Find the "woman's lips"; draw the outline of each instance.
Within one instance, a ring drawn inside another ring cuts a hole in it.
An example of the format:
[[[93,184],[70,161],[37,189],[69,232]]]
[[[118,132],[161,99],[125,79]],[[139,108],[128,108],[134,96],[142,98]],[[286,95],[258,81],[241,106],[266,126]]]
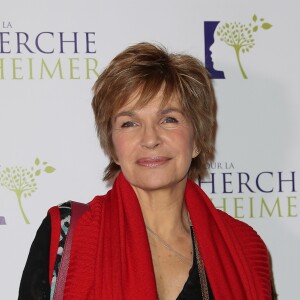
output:
[[[155,157],[149,157],[141,158],[137,160],[137,164],[144,167],[148,167],[152,168],[160,166],[166,163],[170,160],[170,158],[161,156],[157,156]]]

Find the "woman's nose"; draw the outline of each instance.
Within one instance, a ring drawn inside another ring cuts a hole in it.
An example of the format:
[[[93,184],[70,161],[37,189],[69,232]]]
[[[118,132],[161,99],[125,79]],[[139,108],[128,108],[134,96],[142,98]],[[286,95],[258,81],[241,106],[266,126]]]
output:
[[[161,139],[160,135],[159,130],[160,129],[155,126],[145,126],[143,129],[141,141],[141,145],[144,147],[151,149],[155,148],[161,144]]]

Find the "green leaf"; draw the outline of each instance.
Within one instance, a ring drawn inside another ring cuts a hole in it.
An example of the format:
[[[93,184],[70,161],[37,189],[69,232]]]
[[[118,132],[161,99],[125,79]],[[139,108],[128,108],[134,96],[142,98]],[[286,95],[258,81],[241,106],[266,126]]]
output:
[[[48,163],[46,162],[41,163],[44,165],[45,165]]]
[[[35,164],[37,167],[40,163],[40,160],[37,158],[36,157]]]
[[[253,32],[257,32],[258,28],[258,26],[256,26],[253,28]]]
[[[263,22],[264,20],[264,18],[260,18],[260,21]]]
[[[35,176],[39,176],[41,174],[41,170],[40,169],[36,170],[35,175]]]
[[[53,173],[56,169],[55,168],[51,166],[48,166],[43,170],[47,173]]]
[[[263,23],[261,27],[265,30],[267,30],[271,28],[273,26],[269,23]]]
[[[255,22],[257,21],[257,16],[254,14],[252,20],[253,18],[254,23]]]

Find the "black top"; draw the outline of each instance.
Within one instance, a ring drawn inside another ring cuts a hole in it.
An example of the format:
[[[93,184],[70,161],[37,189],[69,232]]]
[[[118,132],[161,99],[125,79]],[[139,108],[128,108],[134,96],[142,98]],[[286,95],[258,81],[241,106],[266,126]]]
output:
[[[50,287],[48,278],[49,268],[49,255],[51,232],[51,223],[50,216],[48,215],[43,221],[37,232],[34,240],[31,246],[29,254],[23,273],[19,290],[19,300],[49,300],[50,292]],[[200,281],[197,264],[196,252],[194,247],[193,265],[189,272],[189,276],[182,290],[176,300],[202,300]],[[213,298],[211,289],[208,282],[209,293],[210,295],[209,299],[213,299]],[[194,239],[193,241],[193,247],[194,245]]]
[[[23,273],[19,289],[19,300],[49,300],[50,296],[50,292],[49,277],[48,273],[49,269],[49,256],[51,233],[51,224],[50,217],[48,214],[47,217],[44,219],[37,232],[34,240],[31,246],[29,254]]]

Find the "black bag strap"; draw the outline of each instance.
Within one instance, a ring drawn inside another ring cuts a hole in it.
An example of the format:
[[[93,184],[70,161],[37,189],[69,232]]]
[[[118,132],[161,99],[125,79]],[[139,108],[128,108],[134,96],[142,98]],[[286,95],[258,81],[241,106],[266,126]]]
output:
[[[53,297],[53,300],[63,300],[64,291],[68,270],[70,258],[71,248],[74,231],[76,225],[81,216],[89,209],[89,205],[73,201],[69,201],[71,202],[71,217],[70,226],[68,230],[67,236],[62,256],[58,274],[56,282],[55,289]]]

